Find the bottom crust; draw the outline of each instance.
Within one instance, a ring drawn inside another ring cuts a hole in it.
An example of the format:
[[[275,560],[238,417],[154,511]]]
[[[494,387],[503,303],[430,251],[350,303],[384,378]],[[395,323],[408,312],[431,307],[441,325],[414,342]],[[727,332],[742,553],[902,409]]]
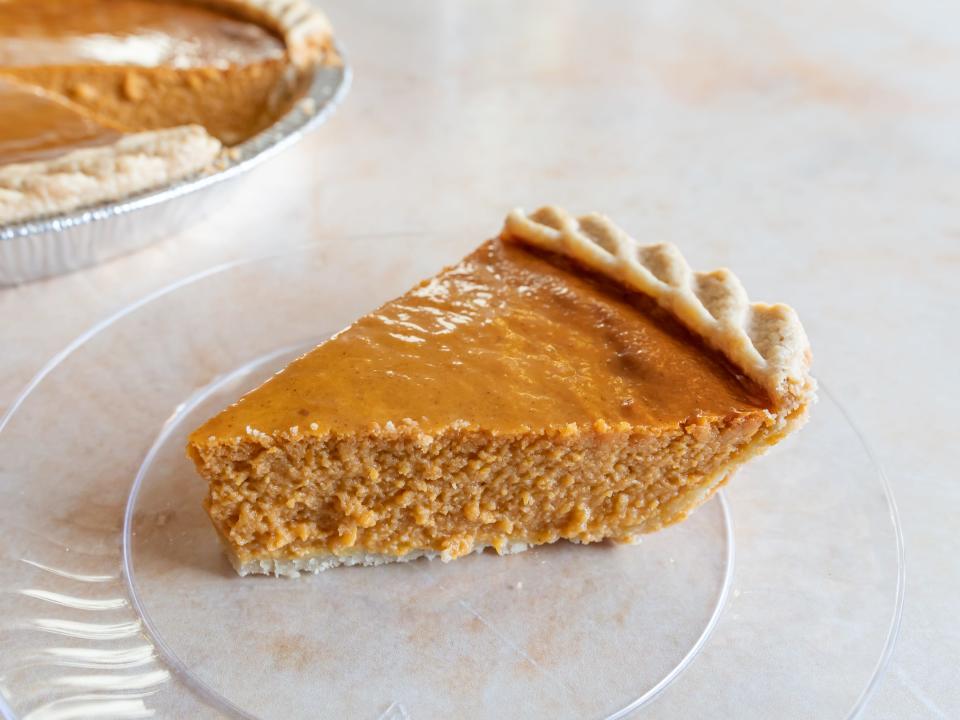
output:
[[[303,573],[316,574],[335,567],[346,566],[376,566],[391,563],[408,562],[423,558],[430,560],[438,558],[447,563],[451,559],[439,551],[418,549],[397,556],[363,552],[341,555],[322,553],[289,559],[260,559],[242,562],[228,549],[228,556],[232,565],[240,576],[255,575],[272,575],[278,577],[298,577]],[[524,542],[509,542],[499,550],[500,555],[521,553],[533,545]],[[487,549],[490,545],[477,545],[471,553],[480,553]]]

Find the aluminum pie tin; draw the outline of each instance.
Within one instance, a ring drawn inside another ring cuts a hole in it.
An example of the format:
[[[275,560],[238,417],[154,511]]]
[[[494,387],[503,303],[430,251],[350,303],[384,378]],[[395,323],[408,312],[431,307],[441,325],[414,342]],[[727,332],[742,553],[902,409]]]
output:
[[[301,139],[306,133],[326,121],[342,101],[350,87],[353,74],[340,47],[341,66],[318,66],[304,97],[272,126],[229,150],[213,169],[120,200],[98,204],[69,212],[11,224],[0,227],[0,286],[15,285],[88,267],[143,247],[178,232],[204,217],[225,190],[225,182],[247,171]]]

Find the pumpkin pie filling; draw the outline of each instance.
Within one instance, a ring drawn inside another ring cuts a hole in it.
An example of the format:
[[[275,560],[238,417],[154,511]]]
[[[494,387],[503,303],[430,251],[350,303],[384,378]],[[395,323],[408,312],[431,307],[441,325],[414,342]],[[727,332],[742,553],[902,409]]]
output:
[[[47,93],[38,88],[25,85],[0,78],[0,150],[0,165],[17,162],[28,162],[55,157],[75,149],[107,145],[119,139],[123,133],[120,129],[109,126],[92,116],[82,108],[58,96]]]
[[[0,73],[63,96],[131,132],[197,124],[227,144],[236,144],[265,128],[290,107],[303,87],[302,78],[289,78],[287,54],[283,39],[261,24],[202,4],[152,0],[10,0],[0,4]]]
[[[369,315],[289,367],[270,384],[271,392],[244,397],[230,414],[215,418],[196,435],[243,436],[247,426],[269,433],[288,430],[290,417],[300,417],[302,431],[316,423],[314,434],[363,432],[370,424],[413,418],[423,432],[434,433],[463,418],[480,427],[496,427],[500,433],[520,432],[531,427],[589,426],[598,421],[673,427],[697,415],[721,416],[754,412],[770,407],[762,392],[734,375],[728,364],[643,297],[583,271],[571,272],[563,258],[543,256],[520,246],[493,239],[458,264]]]
[[[270,59],[283,59],[285,52],[283,40],[265,27],[201,5],[158,0],[7,0],[0,4],[0,65],[8,67],[91,65],[123,65],[187,67],[225,67]]]
[[[299,360],[192,433],[188,450],[210,487],[205,506],[238,571],[294,574],[338,564],[371,564],[432,554],[448,560],[487,546],[505,552],[564,538],[578,542],[623,541],[679,520],[710,496],[744,460],[779,440],[804,411],[797,407],[779,415],[771,395],[650,298],[567,258],[504,238],[489,241],[459,263],[364,317]]]

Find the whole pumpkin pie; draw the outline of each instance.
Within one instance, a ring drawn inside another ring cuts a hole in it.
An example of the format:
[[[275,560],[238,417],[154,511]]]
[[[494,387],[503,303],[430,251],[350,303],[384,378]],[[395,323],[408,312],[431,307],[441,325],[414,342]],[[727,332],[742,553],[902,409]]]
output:
[[[317,64],[338,62],[328,22],[304,0],[5,0],[0,3],[0,187],[0,225],[118,198],[179,179],[211,166],[224,149],[254,136],[286,113],[303,94]]]
[[[694,274],[673,245],[640,246],[606,218],[593,214],[577,219],[549,206],[530,215],[514,210],[501,233],[465,258],[341,331],[197,429],[189,439],[188,453],[209,485],[205,507],[238,572],[292,575],[343,564],[376,564],[425,556],[448,560],[489,547],[503,554],[558,540],[626,542],[680,520],[705,501],[745,462],[803,423],[815,391],[808,342],[795,312],[787,306],[750,303],[739,281],[727,270]]]

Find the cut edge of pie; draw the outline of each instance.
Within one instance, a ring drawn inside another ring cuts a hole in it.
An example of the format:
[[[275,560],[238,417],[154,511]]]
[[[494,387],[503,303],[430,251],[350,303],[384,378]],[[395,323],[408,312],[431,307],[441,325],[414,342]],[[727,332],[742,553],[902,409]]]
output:
[[[175,182],[215,167],[226,151],[224,144],[200,124],[188,124],[126,133],[116,141],[95,147],[68,150],[51,158],[0,165],[0,226],[28,221],[130,196]],[[305,0],[179,0],[185,3],[223,11],[264,26],[282,39],[290,62],[280,84],[289,89],[303,83],[315,67],[321,65],[338,66],[342,64],[327,16]],[[20,78],[15,70],[0,68],[0,79],[12,87],[23,86],[57,97],[64,108],[72,108],[92,120],[114,128],[119,126],[107,115],[99,114],[26,79]]]
[[[706,347],[702,352],[722,355],[739,381],[756,388],[768,400],[751,411],[689,417],[673,425],[597,421],[498,431],[461,419],[438,428],[410,418],[371,424],[355,434],[330,426],[286,424],[243,425],[259,398],[282,401],[291,386],[289,376],[331,342],[352,332],[354,324],[194,431],[187,452],[210,485],[205,507],[237,573],[293,576],[341,565],[374,565],[434,556],[446,561],[491,547],[502,555],[564,538],[579,544],[607,540],[623,543],[681,520],[715,493],[746,460],[764,451],[803,424],[816,397],[816,382],[810,375],[811,349],[796,313],[788,306],[750,302],[739,280],[729,271],[693,272],[672,244],[640,245],[608,219],[596,213],[576,218],[557,208],[547,206],[529,215],[521,210],[511,212],[497,241],[498,248],[521,247],[539,257],[562,257],[581,272],[647,298]],[[308,508],[332,499],[311,494],[310,477],[335,484],[337,496],[321,511],[328,526],[317,540]],[[485,477],[513,476],[516,488],[490,488],[493,501],[484,494]],[[374,316],[430,284],[430,280],[357,322]],[[455,272],[489,244],[436,278]],[[398,489],[387,497],[381,491],[392,483]],[[543,517],[526,521],[530,507]],[[435,534],[423,542],[424,525]],[[378,523],[393,527],[378,535]]]

